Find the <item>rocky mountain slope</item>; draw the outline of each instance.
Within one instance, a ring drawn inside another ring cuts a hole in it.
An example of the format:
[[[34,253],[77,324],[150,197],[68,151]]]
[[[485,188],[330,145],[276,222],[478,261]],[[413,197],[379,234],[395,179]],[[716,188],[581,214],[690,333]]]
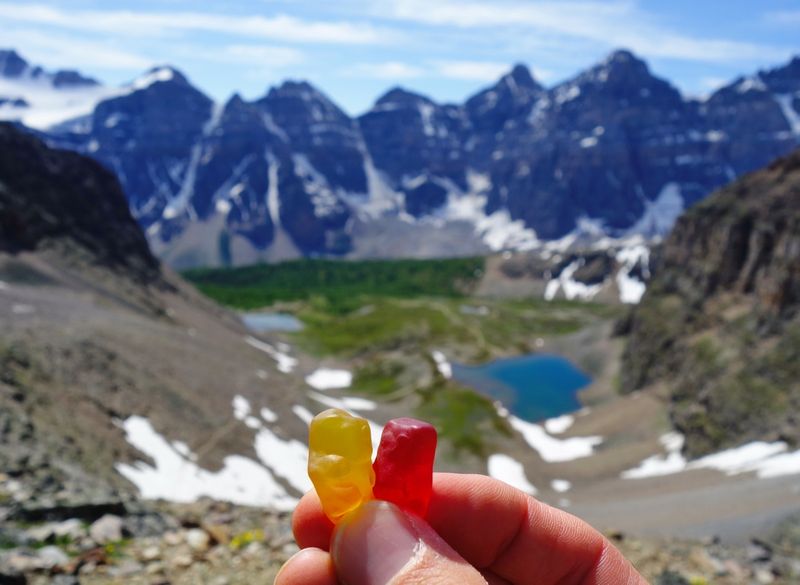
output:
[[[460,104],[443,105],[401,87],[388,90],[367,113],[353,119],[309,82],[288,81],[250,103],[237,96],[217,105],[172,67],[161,67],[147,73],[96,106],[89,117],[50,129],[52,141],[94,156],[119,176],[133,211],[157,254],[174,266],[237,264],[303,255],[424,256],[482,253],[489,250],[534,248],[543,240],[561,239],[587,223],[604,235],[664,235],[681,211],[716,188],[798,146],[800,136],[800,57],[781,67],[740,78],[701,101],[685,97],[667,81],[652,74],[646,63],[628,51],[615,51],[599,64],[550,89],[536,81],[524,65],[517,65],[496,83]]]
[[[661,381],[669,388],[673,426],[686,435],[686,451],[694,456],[753,440],[784,440],[796,446],[800,441],[797,413],[800,402],[800,201],[800,149],[762,170],[748,175],[717,192],[681,217],[663,248],[663,265],[632,317],[631,335],[622,370],[622,386],[627,392]]]
[[[8,124],[0,125],[0,344],[0,516],[32,519],[68,513],[91,519],[107,511],[117,511],[143,487],[131,477],[147,483],[149,465],[141,462],[153,454],[133,438],[160,436],[182,441],[175,452],[168,442],[161,451],[195,466],[205,483],[227,481],[232,494],[238,481],[230,476],[230,465],[249,471],[248,480],[257,484],[262,503],[289,506],[301,488],[275,476],[254,452],[254,430],[235,419],[233,402],[252,400],[253,409],[269,404],[272,418],[267,432],[275,450],[292,449],[292,438],[305,436],[305,423],[292,414],[288,402],[304,404],[304,393],[290,398],[303,379],[277,369],[277,356],[294,367],[295,361],[263,340],[250,337],[237,318],[210,303],[159,264],[129,210],[116,177],[96,162],[73,152],[54,150]],[[240,455],[232,464],[225,461],[230,454]]]

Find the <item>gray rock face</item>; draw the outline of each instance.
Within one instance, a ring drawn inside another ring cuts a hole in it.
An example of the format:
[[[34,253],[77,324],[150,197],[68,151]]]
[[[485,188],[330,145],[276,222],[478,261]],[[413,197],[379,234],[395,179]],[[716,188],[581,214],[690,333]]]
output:
[[[783,440],[797,446],[800,439],[795,413],[800,400],[800,186],[800,149],[767,168],[740,179],[700,203],[680,219],[663,249],[663,263],[631,321],[631,339],[624,354],[621,381],[624,390],[631,391],[658,381],[671,390],[671,421],[686,437],[685,450],[694,456],[756,440]]]
[[[51,149],[38,140],[5,123],[0,123],[0,251],[14,252],[70,244],[89,253],[98,264],[128,271],[144,280],[155,280],[159,275],[158,265],[138,227],[133,220],[118,182],[113,175],[96,162],[71,152]]]
[[[471,250],[485,235],[479,221],[493,213],[505,214],[501,230],[510,235],[509,222],[519,220],[530,236],[545,240],[562,238],[587,220],[609,235],[665,235],[680,212],[730,180],[764,165],[800,144],[800,57],[781,67],[738,79],[703,101],[685,98],[672,84],[653,75],[644,61],[622,49],[573,78],[549,89],[541,86],[521,64],[461,105],[443,105],[399,87],[386,92],[369,111],[353,120],[309,82],[288,81],[250,104],[236,96],[223,106],[216,106],[173,68],[158,68],[132,84],[127,94],[99,103],[87,133],[54,136],[53,140],[96,157],[120,176],[134,213],[157,251],[197,246],[196,226],[224,252],[207,258],[205,263],[234,263],[268,257],[269,248],[286,239],[302,254],[347,254],[376,245],[353,243],[353,223],[388,215],[414,221],[431,216],[447,221],[466,218],[476,225],[474,240],[464,245]],[[495,233],[491,245],[497,249],[515,245]],[[251,252],[242,256],[242,241]]]

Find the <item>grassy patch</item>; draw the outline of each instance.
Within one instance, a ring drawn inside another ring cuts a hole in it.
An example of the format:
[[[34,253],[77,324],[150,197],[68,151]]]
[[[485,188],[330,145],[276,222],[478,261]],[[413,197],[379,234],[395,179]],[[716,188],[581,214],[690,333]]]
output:
[[[399,387],[398,378],[403,373],[403,365],[397,362],[388,360],[380,360],[368,364],[356,370],[353,380],[352,389],[357,392],[374,395],[383,396],[391,394],[397,391]]]
[[[486,438],[495,436],[499,433],[510,435],[510,431],[504,420],[498,415],[492,402],[487,398],[469,389],[459,387],[453,383],[440,381],[420,392],[422,400],[417,409],[417,416],[430,422],[436,426],[441,439],[449,441],[453,446],[456,453],[462,450],[480,456],[486,456],[488,449]]]
[[[277,264],[263,264],[238,268],[214,269],[198,269],[185,272],[184,276],[210,297],[223,304],[241,309],[251,309],[266,306],[279,301],[311,300],[315,297],[324,298],[332,310],[347,311],[360,304],[359,297],[365,296],[413,298],[425,295],[452,297],[462,297],[476,283],[484,268],[484,259],[475,257],[437,260],[402,260],[344,261],[313,259],[291,261]]]

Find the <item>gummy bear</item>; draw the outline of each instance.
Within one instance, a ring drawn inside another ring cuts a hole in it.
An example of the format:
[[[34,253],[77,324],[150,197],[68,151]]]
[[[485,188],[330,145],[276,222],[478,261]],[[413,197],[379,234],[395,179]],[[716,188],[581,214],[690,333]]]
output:
[[[366,501],[372,498],[372,487],[376,478],[371,464],[372,446],[369,424],[365,419],[352,416],[342,409],[329,409],[319,414],[312,420],[309,430],[309,452],[308,473],[320,499],[324,512],[334,522]]]
[[[422,517],[426,514],[431,496],[432,488],[433,465],[437,440],[436,429],[428,423],[411,418],[398,418],[388,422],[384,428],[374,465],[376,477],[374,488],[374,494],[376,498],[394,503],[402,509]]]

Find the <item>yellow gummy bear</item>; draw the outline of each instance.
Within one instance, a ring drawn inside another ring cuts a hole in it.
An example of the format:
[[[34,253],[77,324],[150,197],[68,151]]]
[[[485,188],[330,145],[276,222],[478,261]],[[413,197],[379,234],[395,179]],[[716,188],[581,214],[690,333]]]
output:
[[[372,452],[371,436],[368,422],[362,418],[355,417],[340,409],[329,409],[319,414],[312,420],[309,430],[309,453],[308,472],[327,516],[334,522],[373,497],[372,493],[375,477],[371,462]]]

